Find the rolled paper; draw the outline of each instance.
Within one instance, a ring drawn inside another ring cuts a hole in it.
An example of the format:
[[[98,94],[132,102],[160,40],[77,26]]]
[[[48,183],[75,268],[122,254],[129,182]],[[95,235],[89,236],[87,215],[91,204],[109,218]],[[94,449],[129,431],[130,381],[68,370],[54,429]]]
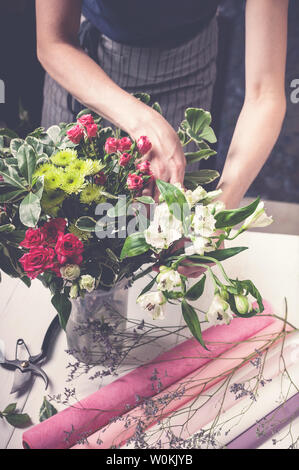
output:
[[[299,393],[297,393],[292,397],[264,417],[236,438],[226,445],[226,448],[231,449],[256,449],[286,426],[299,416]]]
[[[284,324],[279,320],[275,320],[272,324],[265,328],[256,335],[232,348],[213,360],[207,363],[192,373],[168,387],[167,389],[156,395],[150,404],[150,408],[155,410],[154,414],[149,414],[146,406],[140,405],[114,422],[110,423],[92,436],[88,438],[88,443],[78,444],[73,448],[80,449],[103,448],[120,447],[131,438],[140,427],[141,422],[142,431],[151,427],[158,422],[167,417],[177,410],[182,408],[201,394],[224,379],[231,373],[246,363],[245,358],[251,355],[250,360],[255,357],[266,348],[273,344],[274,340],[282,330]]]
[[[23,444],[24,448],[43,449],[62,449],[72,447],[84,437],[92,434],[109,423],[114,419],[140,404],[140,400],[151,397],[187,376],[231,348],[236,344],[247,340],[258,332],[274,322],[270,305],[264,301],[265,310],[264,314],[245,319],[241,318],[234,318],[230,325],[218,325],[203,331],[203,338],[209,350],[205,350],[194,338],[184,341],[168,351],[158,356],[150,362],[135,369],[111,383],[101,388],[96,392],[26,431],[23,435]]]
[[[168,430],[171,430],[173,436],[187,441],[202,430],[206,425],[210,425],[224,413],[239,403],[249,397],[246,393],[239,395],[237,399],[235,394],[231,390],[224,392],[225,382],[222,387],[215,386],[216,390],[210,392],[209,396],[202,396],[183,411],[173,414],[173,416],[167,418],[167,422],[162,422],[156,425],[156,429],[151,427],[150,435],[145,436],[148,445],[155,444],[155,436],[159,435],[159,446],[162,448],[169,448],[170,440]],[[273,381],[281,372],[281,345],[277,343],[267,351],[266,356],[260,357],[260,361],[263,369],[263,378],[267,381]],[[294,332],[286,337],[284,341],[283,353],[284,365],[287,369],[295,364],[297,360],[297,355],[293,352],[298,348],[299,332]],[[256,380],[257,370],[254,364],[253,365],[242,368],[236,372],[230,385],[237,384],[245,384],[252,380]],[[89,444],[97,442],[98,434],[88,437]],[[252,347],[251,343],[248,343],[248,355]],[[240,445],[240,441],[236,441],[236,445]],[[268,387],[268,385],[263,385],[263,387]]]

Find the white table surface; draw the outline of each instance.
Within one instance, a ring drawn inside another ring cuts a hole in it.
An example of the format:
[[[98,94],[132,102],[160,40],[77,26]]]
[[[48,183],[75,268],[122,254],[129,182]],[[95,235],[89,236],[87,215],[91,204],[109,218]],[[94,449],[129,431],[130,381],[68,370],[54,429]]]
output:
[[[269,300],[278,316],[284,316],[284,296],[288,300],[289,320],[299,329],[299,236],[265,233],[247,232],[233,242],[231,246],[248,246],[250,249],[225,262],[225,267],[230,277],[248,278],[254,281],[265,299]],[[6,350],[6,357],[10,358],[14,357],[15,343],[19,337],[23,337],[34,355],[38,353],[45,332],[51,320],[55,315],[55,311],[50,302],[50,293],[36,280],[29,290],[21,281],[11,279],[4,275],[0,288],[0,339],[4,341]],[[17,402],[19,409],[29,414],[34,424],[38,422],[38,414],[44,395],[55,395],[63,393],[65,387],[71,388],[75,387],[78,400],[96,391],[103,382],[99,380],[90,381],[85,374],[71,382],[66,382],[70,370],[65,367],[71,362],[75,362],[66,352],[66,336],[61,332],[58,337],[52,357],[43,367],[50,379],[49,388],[45,394],[43,382],[40,378],[36,378],[28,393],[20,397],[10,394],[14,374],[0,367],[0,411],[10,403]],[[229,435],[231,439],[277,406],[275,393],[279,393],[279,382],[275,381],[263,389],[261,402],[260,399],[248,418],[244,419],[241,425],[236,425],[234,433]],[[13,428],[3,420],[0,420],[0,448],[21,448],[21,438],[23,431]],[[179,340],[173,335],[158,341],[149,349],[136,351],[136,366],[172,346]],[[135,302],[137,294],[145,284],[145,280],[140,280],[129,291],[129,317],[142,318],[144,314]],[[182,324],[180,312],[176,307],[168,306],[166,320],[160,323],[167,325],[171,324],[176,325]],[[198,303],[199,308],[206,310],[211,300],[213,286],[209,285],[207,293]],[[274,447],[271,439],[262,448],[286,448],[290,443],[287,438]],[[299,387],[299,365],[291,369]],[[293,424],[293,436],[299,436],[299,419]],[[135,364],[125,364],[121,372],[124,373]],[[107,377],[105,384],[113,379]],[[230,410],[224,414],[229,417]],[[58,409],[64,408],[55,404]]]

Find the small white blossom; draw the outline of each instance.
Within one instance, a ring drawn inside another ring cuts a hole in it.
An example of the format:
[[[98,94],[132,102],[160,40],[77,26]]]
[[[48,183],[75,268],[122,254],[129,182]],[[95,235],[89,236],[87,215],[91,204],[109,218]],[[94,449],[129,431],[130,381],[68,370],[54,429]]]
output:
[[[205,251],[211,251],[209,247],[208,248],[209,241],[210,240],[204,237],[199,236],[197,237],[192,237],[191,239],[192,243],[185,247],[185,254],[188,256],[193,256],[191,255],[197,254],[201,256],[204,255]]]
[[[90,293],[91,292],[95,289],[95,278],[89,275],[84,275],[82,276],[81,277],[79,283],[81,289],[85,289],[86,291]]]
[[[267,216],[267,215],[264,208],[264,202],[260,202],[257,207],[254,213],[246,219],[242,227],[244,229],[252,228],[265,227],[269,225],[273,222],[273,220],[272,216]]]
[[[166,302],[166,298],[165,297],[161,291],[156,291],[158,292],[149,292],[142,295],[137,299],[137,303],[139,303],[141,307],[148,311],[151,315],[152,316],[153,320],[158,319],[165,319],[164,315],[163,306]]]
[[[233,318],[233,314],[228,303],[217,293],[214,297],[209,309],[206,315],[206,320],[210,323],[214,325],[221,324],[229,324]]]
[[[157,286],[159,290],[164,291],[172,292],[173,291],[177,288],[182,287],[182,283],[180,274],[172,269],[163,266],[161,267],[160,268],[160,272],[158,276],[157,277]]]
[[[174,242],[182,238],[183,232],[183,227],[182,222],[175,217],[171,214],[168,207],[166,203],[162,203],[156,207],[153,220],[146,231],[144,232],[146,241],[148,244],[157,250],[161,250],[166,249]]]
[[[197,205],[196,207],[194,216],[192,222],[192,228],[194,229],[195,235],[199,235],[202,237],[207,238],[213,235],[215,228],[216,221],[213,215],[209,206]]]

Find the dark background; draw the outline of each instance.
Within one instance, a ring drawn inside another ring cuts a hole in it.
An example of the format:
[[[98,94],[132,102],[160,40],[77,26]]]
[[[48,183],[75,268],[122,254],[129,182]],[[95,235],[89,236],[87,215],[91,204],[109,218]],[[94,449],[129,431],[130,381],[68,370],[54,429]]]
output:
[[[35,49],[35,31],[34,0],[0,0],[0,79],[4,80],[6,87],[6,104],[0,104],[0,127],[2,122],[22,135],[39,126],[40,122],[42,99],[43,72],[36,58]],[[299,202],[299,105],[291,102],[290,97],[292,90],[290,86],[292,80],[299,79],[299,0],[290,0],[287,69],[286,80],[287,114],[281,135],[269,159],[260,174],[252,185],[247,195],[252,196],[260,195],[264,199],[294,202]],[[219,12],[220,37],[219,44],[220,50],[218,72],[218,81],[215,93],[213,111],[214,127],[218,136],[218,145],[217,168],[222,169],[237,118],[243,103],[244,93],[244,12],[245,0],[223,0]]]

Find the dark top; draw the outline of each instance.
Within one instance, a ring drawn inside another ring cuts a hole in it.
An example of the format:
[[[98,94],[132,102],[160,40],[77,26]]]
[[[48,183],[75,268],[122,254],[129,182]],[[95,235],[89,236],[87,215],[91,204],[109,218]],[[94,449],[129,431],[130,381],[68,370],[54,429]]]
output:
[[[118,42],[138,46],[151,46],[174,45],[182,43],[189,40],[207,26],[215,14],[220,0],[104,0],[83,0],[82,14],[105,35]]]

